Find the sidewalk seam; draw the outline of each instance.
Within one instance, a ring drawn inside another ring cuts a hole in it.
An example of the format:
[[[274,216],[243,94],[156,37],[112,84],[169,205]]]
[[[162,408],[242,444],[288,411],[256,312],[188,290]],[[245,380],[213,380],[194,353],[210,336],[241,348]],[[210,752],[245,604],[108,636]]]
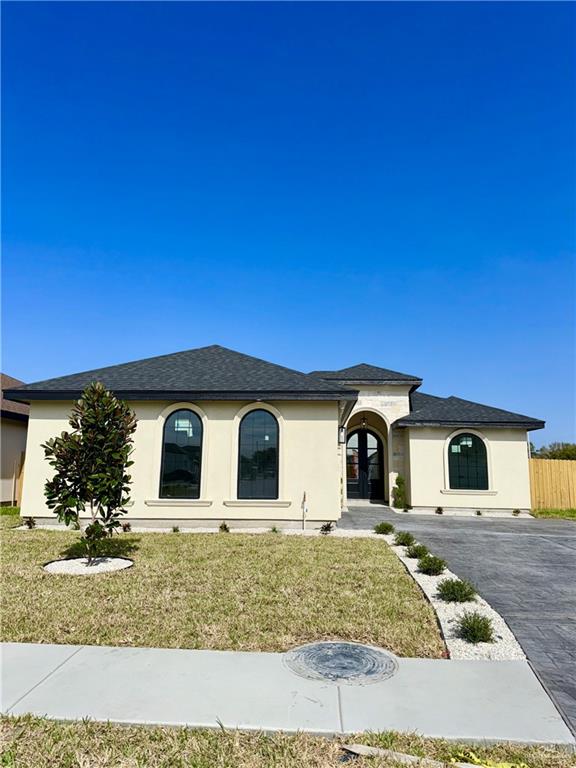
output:
[[[48,679],[56,672],[64,666],[67,662],[84,649],[84,646],[80,646],[48,673],[15,701],[6,709],[6,714],[9,714],[12,709],[32,692]]]
[[[344,733],[342,706],[341,689],[340,685],[337,685],[337,703],[339,726],[340,733]]]

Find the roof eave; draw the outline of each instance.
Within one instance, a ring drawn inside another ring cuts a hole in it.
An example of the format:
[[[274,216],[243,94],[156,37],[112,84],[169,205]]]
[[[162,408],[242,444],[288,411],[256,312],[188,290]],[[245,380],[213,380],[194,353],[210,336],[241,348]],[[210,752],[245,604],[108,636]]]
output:
[[[117,397],[126,400],[176,400],[180,401],[213,400],[251,400],[256,401],[268,399],[272,400],[300,400],[323,401],[356,400],[359,393],[353,390],[324,390],[316,391],[288,390],[218,391],[171,390],[140,390],[136,389],[124,390],[110,388]],[[6,399],[18,402],[29,403],[33,401],[64,401],[75,400],[81,397],[82,389],[66,390],[33,390],[23,391],[19,389],[3,391]]]
[[[482,421],[468,420],[464,421],[444,420],[411,420],[399,419],[392,425],[398,427],[453,427],[457,428],[474,427],[507,428],[516,428],[525,429],[529,431],[534,430],[545,428],[545,421],[536,420],[516,421]]]

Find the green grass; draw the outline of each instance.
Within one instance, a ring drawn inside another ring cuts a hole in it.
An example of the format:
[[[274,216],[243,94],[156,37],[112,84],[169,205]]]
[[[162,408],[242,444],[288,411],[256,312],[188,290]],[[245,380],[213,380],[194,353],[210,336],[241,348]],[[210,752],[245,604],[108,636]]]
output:
[[[37,530],[2,531],[1,593],[2,639],[6,641],[184,648],[279,651],[314,640],[339,638],[382,646],[401,656],[441,657],[445,649],[432,609],[389,546],[381,540],[321,537],[308,538],[273,534],[118,534],[110,542],[115,554],[132,556],[136,565],[122,572],[85,577],[48,574],[40,567],[48,561],[77,552],[78,532]]]
[[[14,506],[0,506],[0,516],[9,516],[14,515],[19,516],[20,512],[20,507]]]
[[[576,509],[532,509],[531,512],[534,517],[541,518],[552,518],[576,520]]]
[[[1,765],[6,768],[337,768],[342,764],[342,743],[360,743],[446,762],[471,760],[473,754],[478,759],[496,765],[502,763],[533,768],[575,768],[575,756],[560,748],[499,744],[487,746],[461,744],[395,732],[354,735],[330,739],[301,733],[296,734],[248,732],[229,730],[194,730],[186,728],[131,726],[91,722],[64,723],[28,716],[2,719],[2,752]],[[357,768],[398,768],[399,763],[383,757],[358,757],[349,764]]]
[[[22,521],[20,517],[11,513],[10,515],[6,515],[0,516],[0,530],[4,530],[17,527],[21,525]]]

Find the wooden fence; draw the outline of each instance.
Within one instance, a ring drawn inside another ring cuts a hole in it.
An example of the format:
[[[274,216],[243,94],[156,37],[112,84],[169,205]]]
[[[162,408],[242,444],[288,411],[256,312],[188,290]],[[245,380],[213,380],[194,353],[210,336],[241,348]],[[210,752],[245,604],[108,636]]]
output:
[[[532,508],[537,509],[549,508],[558,509],[576,509],[576,461],[530,458],[530,475]]]

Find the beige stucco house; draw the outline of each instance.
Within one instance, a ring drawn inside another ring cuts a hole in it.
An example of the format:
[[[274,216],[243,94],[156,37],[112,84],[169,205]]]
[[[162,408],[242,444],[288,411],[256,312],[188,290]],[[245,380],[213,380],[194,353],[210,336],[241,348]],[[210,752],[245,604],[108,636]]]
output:
[[[132,406],[138,420],[134,441],[130,519],[141,524],[211,524],[224,520],[233,525],[301,525],[316,526],[325,521],[337,521],[347,506],[389,501],[399,473],[405,480],[409,503],[414,508],[464,508],[487,510],[530,509],[527,431],[544,427],[540,420],[453,397],[442,398],[420,393],[421,378],[365,364],[334,371],[298,372],[218,346],[211,346],[25,385],[5,392],[11,400],[31,404],[22,515],[53,518],[44,501],[43,487],[50,471],[40,444],[66,429],[71,404],[91,381],[100,381]]]
[[[20,503],[22,473],[26,446],[29,408],[27,404],[9,400],[4,397],[5,389],[20,386],[24,382],[0,372],[0,408],[1,412],[0,431],[0,504],[5,505],[15,505]]]

